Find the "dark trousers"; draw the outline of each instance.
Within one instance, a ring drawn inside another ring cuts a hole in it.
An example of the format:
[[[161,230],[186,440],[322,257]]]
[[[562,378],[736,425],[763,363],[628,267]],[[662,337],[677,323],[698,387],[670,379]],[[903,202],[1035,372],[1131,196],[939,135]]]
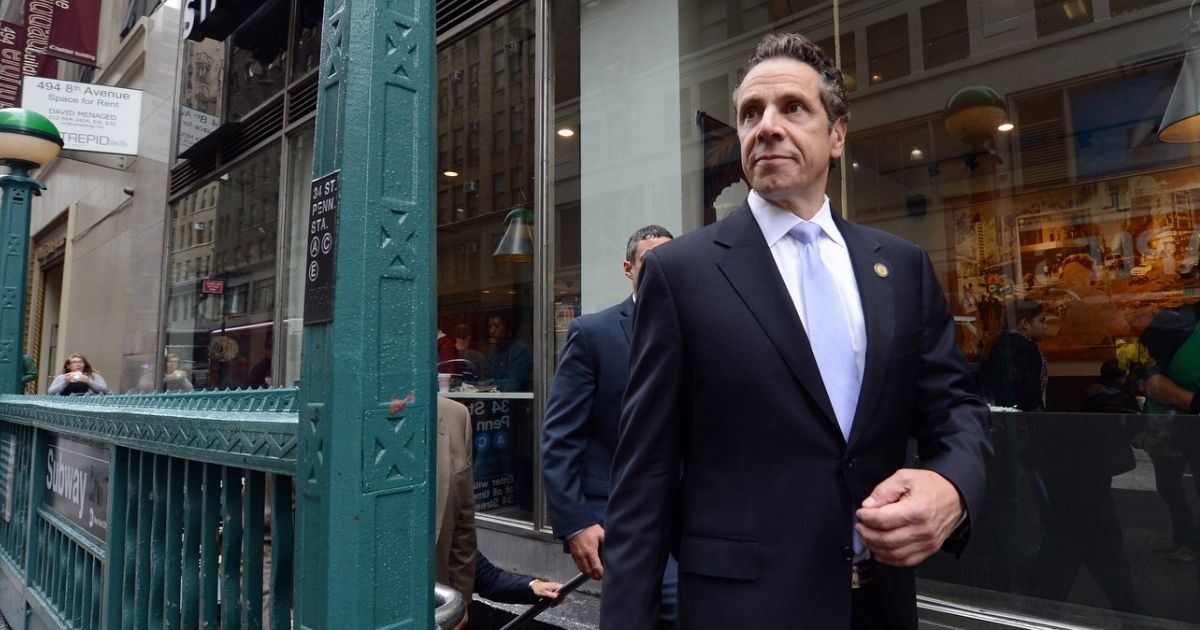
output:
[[[851,611],[851,630],[880,630],[903,629],[905,625],[877,584],[871,584],[861,588],[852,590]]]

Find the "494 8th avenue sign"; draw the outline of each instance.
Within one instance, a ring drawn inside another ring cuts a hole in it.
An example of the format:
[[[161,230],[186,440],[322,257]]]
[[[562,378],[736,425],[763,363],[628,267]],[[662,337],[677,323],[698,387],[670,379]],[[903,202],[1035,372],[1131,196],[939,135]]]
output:
[[[64,140],[63,149],[129,155],[136,155],[138,151],[142,91],[123,88],[26,76],[23,83],[22,107],[42,114],[54,123]]]

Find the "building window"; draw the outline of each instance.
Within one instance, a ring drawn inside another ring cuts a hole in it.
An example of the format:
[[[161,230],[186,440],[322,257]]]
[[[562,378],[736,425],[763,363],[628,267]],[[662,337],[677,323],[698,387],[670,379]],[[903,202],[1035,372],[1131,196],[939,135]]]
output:
[[[870,74],[870,84],[874,85],[899,78],[910,74],[909,41],[907,15],[900,15],[890,19],[867,27],[868,67]]]
[[[840,66],[847,91],[855,91],[858,85],[857,60],[855,42],[855,35],[852,31],[840,34],[840,49],[841,61]],[[816,43],[831,57],[836,56],[833,37],[829,37]],[[722,85],[723,90],[727,86]]]
[[[967,8],[965,0],[945,0],[921,8],[921,15],[924,68],[929,69],[967,58],[970,53],[970,42],[967,18]]]
[[[251,287],[274,287],[276,268],[276,212],[280,202],[280,145],[276,143],[241,161],[174,203],[179,208],[195,208],[192,213],[180,212],[177,227],[189,236],[172,247],[167,261],[176,269],[176,280],[168,286],[168,313],[175,315],[167,324],[167,351],[178,355],[197,389],[213,389],[264,385],[261,379],[251,379],[254,366],[270,355],[264,348],[265,338],[271,334],[274,317],[273,308],[260,308],[265,303],[273,304],[273,290],[252,296]],[[197,294],[196,280],[202,277],[225,280],[226,293],[202,294],[200,304],[192,306]],[[197,229],[212,222],[239,227],[216,239],[204,239]],[[208,260],[217,260],[216,268],[209,269]]]
[[[1050,35],[1093,22],[1093,9],[1091,0],[1035,0],[1035,10],[1037,33],[1039,37]]]

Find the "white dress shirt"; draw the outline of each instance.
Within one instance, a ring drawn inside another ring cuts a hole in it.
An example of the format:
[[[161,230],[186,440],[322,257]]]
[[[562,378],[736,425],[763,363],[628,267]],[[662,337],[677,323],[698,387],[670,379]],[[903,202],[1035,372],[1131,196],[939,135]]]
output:
[[[866,331],[862,305],[848,249],[844,239],[834,222],[828,197],[825,197],[822,207],[811,220],[822,228],[822,236],[817,243],[819,256],[833,277],[846,314],[860,382],[863,376],[866,356]],[[800,287],[801,244],[788,233],[796,225],[805,221],[799,217],[773,204],[752,190],[748,198],[749,206],[762,232],[798,314],[807,331]]]

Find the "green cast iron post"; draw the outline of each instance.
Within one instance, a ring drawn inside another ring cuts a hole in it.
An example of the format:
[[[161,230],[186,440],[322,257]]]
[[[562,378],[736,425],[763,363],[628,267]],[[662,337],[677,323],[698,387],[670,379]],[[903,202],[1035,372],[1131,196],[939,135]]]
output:
[[[0,206],[0,235],[3,239],[3,251],[0,255],[0,393],[16,393],[22,391],[23,354],[26,273],[28,265],[30,212],[32,197],[39,195],[44,185],[29,175],[29,166],[16,163],[10,165],[11,173],[0,176],[0,189],[4,195]]]
[[[327,0],[324,11],[313,178],[340,171],[331,322],[305,322],[297,479],[297,547],[296,622],[301,628],[432,628],[433,473],[436,406],[433,253],[434,223],[434,83],[435,41],[433,0]],[[394,417],[386,409],[394,393],[403,396],[412,391],[415,399]]]

